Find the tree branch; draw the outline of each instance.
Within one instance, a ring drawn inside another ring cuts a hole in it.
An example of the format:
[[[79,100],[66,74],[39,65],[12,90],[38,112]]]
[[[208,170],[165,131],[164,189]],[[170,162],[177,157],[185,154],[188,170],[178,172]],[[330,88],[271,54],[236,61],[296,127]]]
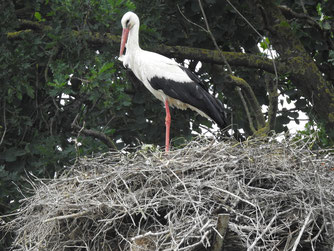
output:
[[[261,69],[270,73],[276,73],[271,59],[269,59],[264,56],[238,52],[228,52],[198,48],[183,46],[170,46],[162,44],[153,46],[149,48],[144,48],[164,55],[169,57],[187,59],[191,59],[209,63],[225,65],[224,57],[229,64],[235,66],[242,66],[257,69]],[[121,37],[118,35],[114,35],[110,33],[105,33],[105,34],[73,30],[72,34],[77,37],[84,36],[93,47],[99,47],[99,50],[102,50],[101,45],[119,44]],[[11,40],[20,39],[23,34],[28,34],[33,32],[42,33],[48,32],[52,29],[51,26],[40,24],[40,23],[28,20],[20,20],[22,30],[7,33],[7,38]],[[277,63],[277,71],[280,73],[286,73],[289,69],[284,63]]]
[[[3,116],[4,130],[0,140],[0,145],[2,144],[7,131],[7,127],[6,114],[6,101],[4,97],[3,102]]]
[[[268,96],[269,101],[268,114],[268,120],[267,122],[268,126],[268,130],[274,130],[276,122],[276,116],[278,109],[278,101],[277,82],[269,78],[269,76],[265,76],[266,89],[267,89],[269,97]]]
[[[211,40],[212,40],[214,45],[216,49],[219,53],[222,58],[224,63],[226,66],[228,70],[229,74],[233,74],[232,70],[224,55],[220,49],[213,34],[210,29],[210,27],[208,23],[206,15],[202,5],[201,0],[198,0],[199,5],[206,25],[207,32],[210,36]]]
[[[236,87],[236,90],[238,93],[243,105],[249,122],[249,126],[253,134],[256,133],[256,129],[255,129],[251,115],[249,111],[247,103],[243,95],[240,87]]]
[[[225,236],[227,231],[229,219],[229,214],[218,214],[217,225],[216,229],[213,229],[217,232],[216,233],[213,244],[212,251],[219,251],[223,250]]]
[[[250,86],[244,79],[237,77],[233,75],[229,75],[227,78],[228,81],[239,87],[243,90],[246,95],[246,96],[251,108],[253,109],[254,115],[256,119],[257,124],[257,128],[259,129],[265,126],[265,119],[262,112],[261,107],[256,98],[255,94]]]
[[[314,26],[319,29],[322,30],[322,28],[317,21],[308,15],[309,14],[303,13],[298,13],[296,12],[284,5],[279,5],[278,7],[286,17],[292,17],[301,19],[305,19],[310,25]]]
[[[98,139],[108,146],[109,148],[113,149],[117,149],[116,145],[115,144],[108,136],[101,132],[88,129],[83,128],[85,127],[80,127],[77,122],[78,116],[78,114],[73,121],[71,125],[71,127],[79,131],[83,134],[87,136],[90,136],[94,138]]]

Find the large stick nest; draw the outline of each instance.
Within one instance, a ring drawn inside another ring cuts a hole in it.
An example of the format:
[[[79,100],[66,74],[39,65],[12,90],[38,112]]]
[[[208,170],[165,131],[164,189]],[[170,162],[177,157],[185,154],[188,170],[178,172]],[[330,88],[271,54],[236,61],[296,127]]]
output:
[[[254,139],[241,143],[231,140],[220,142],[203,139],[199,139],[188,144],[182,149],[171,151],[168,155],[159,151],[138,150],[134,152],[109,152],[93,158],[80,158],[74,166],[60,177],[52,180],[30,179],[35,195],[25,199],[15,219],[5,225],[7,229],[16,233],[16,238],[13,246],[13,250],[207,250],[212,244],[214,235],[218,232],[216,227],[218,214],[226,212],[230,215],[224,250],[324,250],[334,250],[334,187],[333,154],[309,151],[306,145],[284,141],[280,143],[269,139],[262,141]]]

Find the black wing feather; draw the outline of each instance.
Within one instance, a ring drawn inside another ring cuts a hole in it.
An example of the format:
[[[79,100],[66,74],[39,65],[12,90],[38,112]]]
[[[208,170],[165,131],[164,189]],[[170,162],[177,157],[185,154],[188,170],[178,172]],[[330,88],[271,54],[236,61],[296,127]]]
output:
[[[182,102],[193,106],[200,110],[217,123],[219,127],[224,128],[227,124],[225,120],[224,110],[223,106],[221,102],[206,91],[202,86],[203,85],[199,78],[190,71],[184,67],[185,71],[193,82],[182,83],[174,81],[169,79],[154,77],[151,79],[149,81],[152,87],[157,90],[162,90],[166,95],[170,97],[181,101]]]
[[[192,71],[187,68],[183,66],[179,66],[188,76],[191,80],[200,85],[203,89],[207,91],[207,88],[197,75],[192,72]]]

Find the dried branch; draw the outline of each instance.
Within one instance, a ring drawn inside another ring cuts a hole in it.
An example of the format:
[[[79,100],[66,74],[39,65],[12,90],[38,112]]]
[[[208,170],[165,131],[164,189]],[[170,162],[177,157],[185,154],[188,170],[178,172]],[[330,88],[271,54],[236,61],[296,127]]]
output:
[[[92,137],[98,139],[105,144],[111,149],[117,149],[117,147],[115,144],[108,136],[101,132],[84,128],[84,127],[85,126],[81,127],[77,124],[78,114],[73,121],[71,125],[71,127],[77,130],[84,135]]]
[[[253,123],[253,119],[252,118],[249,110],[248,107],[247,103],[243,95],[240,87],[237,87],[235,88],[238,93],[239,96],[241,100],[245,110],[249,125],[250,128],[253,134],[256,133],[256,130]]]
[[[206,28],[207,33],[209,34],[212,41],[216,49],[220,54],[220,55],[223,59],[225,65],[226,65],[229,74],[233,74],[232,70],[224,55],[219,47],[215,38],[213,34],[210,29],[206,15],[202,5],[201,0],[198,0],[199,5],[203,16],[203,18],[205,22]]]
[[[307,225],[309,224],[311,215],[312,215],[312,210],[310,210],[310,211],[306,218],[302,227],[299,232],[298,236],[294,243],[293,249],[290,251],[296,251],[298,246],[300,243],[301,238],[304,232]]]
[[[274,81],[266,76],[265,75],[266,90],[267,88],[269,102],[268,111],[268,118],[267,123],[268,127],[268,131],[273,130],[274,130],[276,122],[276,117],[278,110],[278,88],[277,81]]]
[[[257,130],[261,128],[265,127],[265,119],[263,114],[261,108],[260,104],[259,104],[254,92],[250,85],[243,79],[235,76],[231,75],[226,79],[236,86],[241,88],[241,89],[246,95],[248,103],[253,111],[257,124]],[[244,103],[244,107],[246,111],[249,108]],[[252,123],[250,119],[249,121],[251,123]],[[253,127],[254,129],[254,124]]]
[[[215,228],[216,234],[214,241],[212,251],[222,251],[223,249],[224,241],[228,226],[229,218],[230,217],[229,214],[219,214],[218,217],[216,230]]]
[[[269,223],[266,227],[261,233],[248,248],[247,251],[251,251],[255,249],[254,248],[259,240],[263,238],[263,237],[271,227],[275,220],[276,220],[277,216],[277,214],[275,214]]]
[[[4,98],[3,103],[3,118],[4,128],[0,141],[0,145],[2,144],[6,134],[7,130],[6,112],[6,101]]]
[[[62,220],[73,218],[78,218],[88,214],[89,213],[88,209],[87,211],[83,211],[81,212],[68,215],[64,215],[51,218],[45,220],[42,222],[46,223],[51,221]]]
[[[185,20],[195,26],[196,26],[205,32],[207,32],[209,31],[200,25],[192,21],[185,16],[181,10],[178,4],[177,3],[178,10],[179,12]]]

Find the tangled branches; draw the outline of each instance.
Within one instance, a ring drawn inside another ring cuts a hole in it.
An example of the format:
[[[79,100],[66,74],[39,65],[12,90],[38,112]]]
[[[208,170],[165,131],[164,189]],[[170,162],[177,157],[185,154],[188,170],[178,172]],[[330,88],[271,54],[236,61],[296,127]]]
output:
[[[213,245],[213,237],[216,232],[217,217],[218,213],[226,213],[230,215],[224,250],[297,250],[301,247],[311,250],[329,250],[334,248],[334,186],[333,155],[307,151],[307,147],[289,142],[278,143],[269,139],[262,141],[254,139],[243,143],[232,141],[220,142],[199,139],[190,143],[182,149],[172,151],[167,155],[159,151],[138,150],[133,153],[111,152],[92,158],[83,158],[70,170],[57,179],[45,181],[37,178],[30,182],[35,191],[32,197],[26,198],[16,218],[6,224],[7,229],[17,232],[14,247],[18,250],[205,250]]]

